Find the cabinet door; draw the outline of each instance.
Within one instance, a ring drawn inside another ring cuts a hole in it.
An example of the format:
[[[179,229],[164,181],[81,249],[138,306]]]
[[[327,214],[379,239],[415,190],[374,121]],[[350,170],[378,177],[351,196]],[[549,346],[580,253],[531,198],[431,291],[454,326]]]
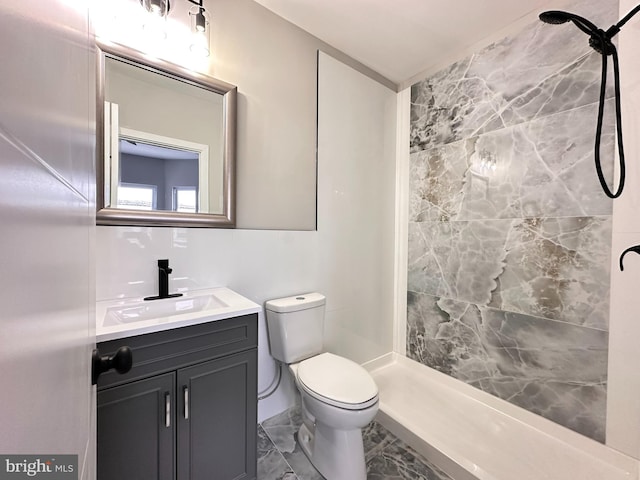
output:
[[[178,414],[178,480],[215,480],[254,479],[256,475],[257,373],[257,355],[255,349],[178,370],[177,385],[180,404]]]
[[[97,460],[98,480],[173,480],[175,476],[175,445],[174,441],[175,423],[175,373],[173,372],[102,390],[97,393],[97,430],[98,456]]]

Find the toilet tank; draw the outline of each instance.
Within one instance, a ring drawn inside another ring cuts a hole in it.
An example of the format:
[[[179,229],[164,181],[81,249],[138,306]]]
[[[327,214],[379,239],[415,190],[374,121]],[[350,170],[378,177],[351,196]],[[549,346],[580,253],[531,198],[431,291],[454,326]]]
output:
[[[288,364],[297,362],[323,352],[323,329],[325,306],[325,296],[319,293],[308,293],[289,297],[267,301],[265,305],[270,351],[271,355],[278,360]]]

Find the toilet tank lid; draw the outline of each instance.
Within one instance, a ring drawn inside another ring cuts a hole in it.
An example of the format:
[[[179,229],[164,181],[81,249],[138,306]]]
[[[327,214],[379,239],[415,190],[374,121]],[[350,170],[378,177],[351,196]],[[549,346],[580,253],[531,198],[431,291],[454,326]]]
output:
[[[317,307],[325,304],[325,296],[319,293],[309,293],[297,295],[289,297],[271,300],[266,302],[265,305],[266,310],[281,313],[293,312]]]

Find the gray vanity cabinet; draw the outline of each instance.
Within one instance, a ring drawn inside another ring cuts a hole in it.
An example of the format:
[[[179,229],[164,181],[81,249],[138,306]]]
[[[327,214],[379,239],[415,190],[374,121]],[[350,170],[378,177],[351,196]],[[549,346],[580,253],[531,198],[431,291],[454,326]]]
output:
[[[251,480],[256,478],[257,372],[257,315],[253,314],[214,322],[101,343],[98,349],[108,354],[127,344],[132,349],[134,361],[132,370],[123,376],[110,372],[98,378],[98,480],[138,479],[143,480]]]
[[[181,390],[181,395],[190,397],[182,403],[189,406],[188,411],[179,412],[180,419],[177,424],[178,443],[183,447],[178,450],[178,479],[186,479],[197,480],[251,478],[247,473],[247,448],[251,448],[255,462],[257,446],[255,442],[257,421],[247,421],[247,410],[256,404],[257,392],[249,392],[248,386],[251,378],[251,366],[257,359],[255,350],[193,366],[179,371],[177,384]]]
[[[147,479],[170,480],[174,478],[175,465],[174,442],[174,419],[170,418],[167,426],[164,422],[165,405],[175,396],[175,373],[169,373],[111,388],[98,392],[98,453],[98,479]]]

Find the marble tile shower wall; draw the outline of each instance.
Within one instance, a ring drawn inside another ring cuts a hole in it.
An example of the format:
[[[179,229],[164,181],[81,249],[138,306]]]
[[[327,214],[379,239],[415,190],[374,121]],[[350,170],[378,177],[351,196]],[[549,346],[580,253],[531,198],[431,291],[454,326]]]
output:
[[[601,63],[599,56],[588,48],[586,36],[571,25],[552,26],[533,21],[517,34],[501,40],[412,86],[407,356],[599,441],[604,441],[605,422],[612,202],[601,192],[592,162]],[[584,0],[565,7],[607,27],[618,20],[618,0]],[[610,179],[614,157],[613,119],[606,115],[602,148],[603,168]]]

